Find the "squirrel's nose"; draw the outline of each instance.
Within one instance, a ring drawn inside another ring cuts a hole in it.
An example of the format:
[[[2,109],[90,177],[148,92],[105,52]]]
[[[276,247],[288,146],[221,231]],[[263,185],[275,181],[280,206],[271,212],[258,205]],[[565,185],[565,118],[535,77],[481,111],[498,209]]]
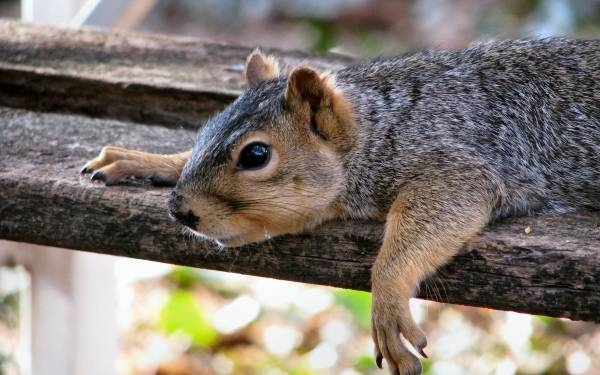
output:
[[[170,196],[168,202],[169,212],[171,217],[172,217],[184,225],[191,228],[191,229],[195,229],[199,221],[199,217],[194,214],[192,210],[181,210],[182,200],[183,202],[183,196],[175,191],[173,191]]]

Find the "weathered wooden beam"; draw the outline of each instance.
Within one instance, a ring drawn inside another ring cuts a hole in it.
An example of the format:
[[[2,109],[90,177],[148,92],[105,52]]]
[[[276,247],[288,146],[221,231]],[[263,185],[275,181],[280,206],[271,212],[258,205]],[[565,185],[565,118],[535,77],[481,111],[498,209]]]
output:
[[[205,44],[194,40],[110,33],[98,31],[73,31],[20,25],[9,22],[0,22],[0,104],[9,107],[0,107],[0,238],[4,239],[307,282],[368,290],[370,267],[378,249],[382,233],[382,223],[330,223],[308,234],[278,238],[265,244],[222,250],[207,242],[192,239],[167,217],[165,205],[168,189],[153,188],[139,181],[107,188],[78,175],[78,168],[104,145],[109,144],[155,152],[176,152],[191,146],[195,132],[175,127],[181,124],[189,126],[219,106],[209,105],[211,95],[224,95],[223,105],[233,98],[241,86],[233,88],[226,85],[240,82],[241,72],[229,72],[225,67],[241,65],[248,50],[224,46],[203,50]],[[511,219],[495,225],[486,230],[449,264],[422,284],[420,296],[442,301],[600,322],[600,213],[575,214]],[[111,117],[153,125],[87,117],[68,113],[83,113],[97,117]],[[195,110],[186,110],[188,103],[196,103]],[[528,225],[533,229],[529,236],[523,231]],[[327,63],[331,57],[318,57]]]
[[[155,188],[134,180],[124,186],[107,187],[93,183],[78,174],[78,167],[97,153],[101,145],[109,143],[132,148],[162,152],[173,152],[189,146],[194,135],[193,131],[171,129],[69,115],[50,114],[0,107],[0,238],[11,240],[264,276],[365,290],[369,289],[369,270],[378,248],[382,232],[382,224],[353,222],[328,224],[309,234],[275,239],[266,244],[222,250],[209,243],[193,239],[183,233],[182,228],[167,217],[165,202],[169,189]],[[421,297],[449,302],[587,320],[600,321],[600,213],[584,213],[571,215],[532,217],[508,220],[487,230],[447,266],[422,286]],[[530,235],[523,233],[526,226],[533,228]]]
[[[160,124],[164,126],[196,128],[200,122],[212,113],[223,108],[241,92],[243,81],[242,76],[243,64],[251,48],[211,43],[196,39],[145,34],[110,32],[91,29],[74,30],[24,24],[0,19],[0,105],[47,111],[78,113],[99,117],[117,118],[149,124]],[[325,70],[342,66],[353,61],[349,57],[332,54],[325,56],[301,52],[284,52],[271,49],[267,52],[277,55],[284,67],[306,62],[315,67]]]

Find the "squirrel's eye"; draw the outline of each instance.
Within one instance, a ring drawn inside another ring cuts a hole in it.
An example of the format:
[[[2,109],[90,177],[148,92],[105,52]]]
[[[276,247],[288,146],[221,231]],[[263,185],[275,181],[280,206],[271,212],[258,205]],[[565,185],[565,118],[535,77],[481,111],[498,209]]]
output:
[[[260,169],[266,166],[270,159],[271,153],[270,146],[260,142],[253,142],[244,147],[240,154],[239,159],[237,165],[237,169],[244,170],[251,170]]]

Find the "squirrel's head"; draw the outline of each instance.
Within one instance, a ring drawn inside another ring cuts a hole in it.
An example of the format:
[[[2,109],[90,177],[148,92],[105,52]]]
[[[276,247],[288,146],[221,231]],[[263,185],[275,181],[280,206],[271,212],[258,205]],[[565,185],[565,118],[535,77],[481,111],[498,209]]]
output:
[[[297,67],[287,76],[280,76],[275,60],[255,51],[247,59],[245,73],[249,88],[222,112],[210,119],[200,130],[194,147],[170,200],[170,213],[196,233],[215,240],[225,246],[237,246],[252,242],[258,242],[280,234],[299,232],[339,214],[338,199],[345,183],[342,159],[354,142],[356,129],[349,104],[337,89],[331,77],[306,67]]]

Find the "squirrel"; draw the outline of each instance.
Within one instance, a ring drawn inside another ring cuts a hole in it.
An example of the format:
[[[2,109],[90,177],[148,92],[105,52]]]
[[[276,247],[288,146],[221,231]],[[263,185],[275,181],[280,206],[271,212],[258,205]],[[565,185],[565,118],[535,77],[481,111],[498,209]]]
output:
[[[193,150],[174,155],[158,155],[110,147],[104,148],[98,157],[87,163],[82,171],[109,185],[129,176],[150,177],[155,183],[176,185],[168,202],[171,215],[198,235],[214,240],[223,246],[239,246],[283,234],[308,230],[323,222],[335,219],[369,219],[385,221],[384,237],[372,269],[372,333],[379,368],[385,358],[392,374],[420,374],[421,364],[418,355],[425,357],[426,337],[410,316],[409,302],[421,280],[445,263],[487,224],[504,217],[600,208],[600,41],[551,38],[480,43],[457,51],[423,51],[392,58],[382,58],[329,72],[319,72],[303,64],[282,75],[275,59],[256,50],[247,59],[245,72],[248,88],[231,105],[208,120],[199,131]]]

